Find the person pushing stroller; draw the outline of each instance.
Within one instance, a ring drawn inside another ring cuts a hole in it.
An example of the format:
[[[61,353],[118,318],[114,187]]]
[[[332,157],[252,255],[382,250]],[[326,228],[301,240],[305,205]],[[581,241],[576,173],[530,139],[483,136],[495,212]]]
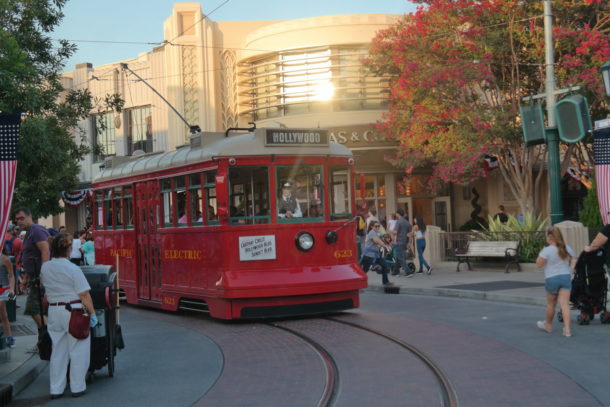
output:
[[[391,252],[391,247],[383,241],[379,233],[381,225],[378,221],[372,221],[369,226],[369,229],[367,234],[362,257],[361,262],[361,266],[364,272],[368,272],[369,268],[374,264],[381,267],[382,281],[384,286],[394,286],[388,279],[388,266],[385,260],[382,256],[380,252],[382,248]]]

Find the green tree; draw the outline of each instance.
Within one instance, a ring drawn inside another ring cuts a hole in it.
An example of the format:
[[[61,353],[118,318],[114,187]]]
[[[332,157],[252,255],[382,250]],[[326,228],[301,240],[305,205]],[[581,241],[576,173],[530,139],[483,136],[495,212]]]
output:
[[[60,75],[64,62],[76,49],[74,45],[64,41],[54,42],[49,36],[63,17],[62,10],[67,0],[0,0],[0,113],[23,113],[13,207],[28,206],[35,216],[46,216],[60,213],[62,209],[59,204],[60,192],[74,188],[78,184],[79,162],[89,150],[79,137],[78,121],[88,116],[92,108],[91,96],[87,90],[63,90]]]
[[[596,183],[593,176],[591,180],[592,182],[591,187],[589,188],[586,196],[583,203],[583,208],[580,214],[580,221],[586,226],[590,229],[595,230],[599,229],[603,227],[603,222],[601,217],[597,194],[596,189]]]
[[[543,179],[546,157],[545,146],[528,147],[524,146],[518,109],[523,97],[538,93],[544,88],[545,73],[542,1],[502,0],[413,0],[421,5],[415,13],[406,15],[390,28],[380,31],[373,42],[367,64],[376,75],[390,77],[390,106],[378,128],[385,136],[399,140],[399,149],[394,163],[404,168],[408,174],[417,166],[430,166],[433,170],[432,181],[453,182],[463,186],[487,175],[481,163],[487,154],[497,157],[500,172],[519,204],[523,213],[539,209],[541,200],[536,197]],[[610,43],[607,32],[610,27],[609,2],[600,0],[554,1],[557,70],[558,87],[582,84],[595,112],[603,102],[599,65],[610,58]]]

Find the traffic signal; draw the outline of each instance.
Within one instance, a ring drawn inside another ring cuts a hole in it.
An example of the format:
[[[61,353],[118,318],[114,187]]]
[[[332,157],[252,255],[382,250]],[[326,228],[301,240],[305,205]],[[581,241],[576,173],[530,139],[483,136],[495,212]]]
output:
[[[560,139],[567,143],[575,143],[581,140],[592,131],[592,126],[587,99],[581,95],[575,94],[567,97],[555,104],[555,112]]]

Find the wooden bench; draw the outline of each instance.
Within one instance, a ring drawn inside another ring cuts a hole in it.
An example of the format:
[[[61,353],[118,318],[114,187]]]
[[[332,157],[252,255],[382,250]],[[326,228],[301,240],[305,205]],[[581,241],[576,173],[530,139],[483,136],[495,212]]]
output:
[[[506,260],[505,273],[509,272],[508,268],[512,264],[516,264],[518,272],[521,270],[518,260],[519,241],[469,241],[466,251],[457,249],[455,255],[458,259],[456,271],[459,272],[460,264],[465,263],[468,265],[468,270],[472,270],[470,262],[470,258],[481,257],[502,258]]]

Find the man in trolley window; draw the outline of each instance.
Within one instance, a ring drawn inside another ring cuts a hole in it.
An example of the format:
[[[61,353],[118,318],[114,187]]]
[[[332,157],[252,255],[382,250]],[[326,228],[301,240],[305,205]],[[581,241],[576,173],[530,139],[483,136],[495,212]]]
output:
[[[278,216],[281,218],[301,218],[303,215],[300,208],[299,202],[293,194],[293,184],[289,181],[285,181],[282,185],[281,195],[278,201]]]

